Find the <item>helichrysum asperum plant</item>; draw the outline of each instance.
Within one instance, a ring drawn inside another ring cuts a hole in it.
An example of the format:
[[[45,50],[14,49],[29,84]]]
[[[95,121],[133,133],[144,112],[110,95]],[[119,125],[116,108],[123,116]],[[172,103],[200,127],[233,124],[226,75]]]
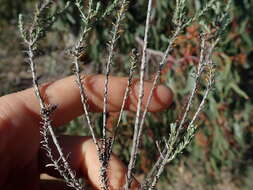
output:
[[[174,29],[167,43],[167,47],[160,62],[153,81],[153,86],[148,98],[147,103],[142,110],[142,103],[144,92],[144,81],[145,71],[148,65],[147,56],[147,50],[149,39],[150,22],[152,13],[152,0],[148,1],[146,20],[143,43],[140,62],[138,59],[136,51],[132,51],[130,62],[130,67],[128,83],[124,96],[118,120],[117,120],[115,133],[113,135],[109,134],[106,128],[107,119],[108,91],[109,77],[116,53],[115,49],[118,40],[121,36],[123,26],[129,2],[128,0],[118,0],[110,1],[106,9],[102,9],[99,1],[88,0],[88,5],[84,7],[84,2],[81,0],[73,0],[67,3],[63,9],[58,8],[52,13],[51,8],[56,2],[52,0],[40,0],[37,5],[33,14],[30,24],[24,24],[22,14],[19,18],[19,27],[22,39],[26,47],[26,51],[32,74],[34,91],[40,104],[43,126],[41,130],[42,140],[41,144],[48,154],[48,156],[52,162],[49,166],[54,167],[66,181],[67,185],[76,189],[83,189],[85,184],[80,183],[71,169],[65,156],[59,144],[52,127],[51,115],[58,106],[46,104],[41,94],[36,69],[36,52],[39,48],[39,41],[44,38],[59,15],[61,15],[69,6],[73,6],[79,11],[81,22],[81,28],[79,37],[70,52],[70,56],[73,61],[77,85],[79,89],[84,112],[84,120],[89,129],[96,147],[101,165],[100,171],[101,189],[107,190],[110,189],[108,183],[108,165],[112,152],[112,148],[116,137],[120,131],[118,130],[123,112],[132,82],[134,69],[140,64],[138,100],[130,158],[127,171],[125,187],[121,187],[126,190],[130,189],[134,174],[138,152],[143,133],[144,122],[153,93],[159,81],[162,69],[167,62],[168,57],[179,34],[188,26],[194,23],[198,22],[201,27],[200,44],[200,56],[196,70],[193,75],[194,79],[194,83],[183,113],[181,118],[176,122],[170,124],[170,132],[162,142],[156,143],[159,151],[160,155],[153,167],[146,177],[140,184],[139,189],[155,189],[157,183],[166,165],[170,162],[189,145],[195,134],[197,129],[195,122],[199,114],[203,109],[208,95],[212,89],[215,79],[215,65],[212,60],[212,56],[215,48],[219,42],[230,20],[229,11],[231,1],[213,0],[209,0],[203,8],[190,17],[187,13],[186,0],[176,0],[176,6],[172,20],[174,25]],[[106,45],[108,53],[105,66],[105,82],[104,86],[102,136],[98,137],[95,132],[88,109],[86,93],[82,83],[84,79],[80,74],[80,62],[79,58],[87,51],[88,37],[90,33],[94,28],[94,23],[102,21],[107,16],[115,15],[112,25],[110,40]],[[201,84],[205,84],[203,97],[199,105],[193,108],[193,101]],[[56,146],[59,155],[58,159],[54,157],[49,142],[49,138],[52,138],[54,146]],[[212,20],[205,20],[205,14],[213,14]],[[189,113],[191,109],[195,110],[193,116],[189,119]],[[116,15],[112,13],[116,11]]]

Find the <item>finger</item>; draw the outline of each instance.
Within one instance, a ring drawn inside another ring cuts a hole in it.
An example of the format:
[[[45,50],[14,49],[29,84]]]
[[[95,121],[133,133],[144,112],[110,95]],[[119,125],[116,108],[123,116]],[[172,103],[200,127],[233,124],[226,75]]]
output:
[[[78,116],[81,115],[83,110],[80,99],[79,90],[75,82],[74,75],[55,82],[42,85],[41,90],[44,100],[49,104],[55,104],[59,106],[54,113],[52,119],[54,121],[54,125],[58,126],[66,123]],[[32,118],[39,119],[39,105],[34,93],[33,88],[6,96],[0,98],[1,111],[5,106],[10,107],[12,112],[8,112],[8,117],[11,118],[14,114],[16,117],[17,123],[21,123],[17,119],[30,121],[32,116]],[[87,76],[83,81],[88,101],[90,111],[101,111],[103,107],[104,86],[105,76],[101,75],[94,75],[90,76]],[[108,107],[108,112],[116,112],[120,110],[126,86],[127,86],[127,78],[117,77],[109,77],[108,98],[109,102]],[[148,110],[153,112],[162,110],[168,107],[172,101],[172,93],[170,89],[160,84],[154,91],[154,96],[148,109]],[[137,80],[133,85],[127,102],[126,109],[128,110],[135,111],[137,102],[139,83]],[[145,82],[143,103],[145,106],[153,83]],[[26,121],[23,125],[27,125]],[[15,105],[12,103],[15,102]]]
[[[70,164],[74,171],[76,171],[79,177],[87,177],[92,186],[96,189],[100,189],[101,185],[99,171],[100,173],[100,164],[97,153],[96,148],[93,142],[90,138],[86,137],[60,136],[59,140],[65,155],[69,155],[68,160]],[[112,155],[109,163],[108,172],[109,185],[111,190],[116,190],[120,189],[124,186],[125,182],[125,178],[127,170],[124,164],[113,154]],[[49,168],[44,166],[52,162],[47,158],[46,153],[42,151],[41,154],[41,160],[40,164],[41,168],[41,172],[44,172],[52,176],[59,177],[59,173],[52,168]],[[137,180],[134,180],[131,189],[137,189],[138,185]],[[57,156],[57,152],[54,152],[54,155]]]

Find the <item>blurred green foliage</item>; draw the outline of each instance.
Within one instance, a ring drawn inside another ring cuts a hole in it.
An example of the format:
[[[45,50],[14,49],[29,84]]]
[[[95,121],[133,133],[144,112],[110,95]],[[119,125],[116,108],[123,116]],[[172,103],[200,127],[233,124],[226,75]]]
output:
[[[169,167],[160,186],[164,189],[171,189],[165,184],[169,183],[175,189],[251,189],[253,185],[253,172],[252,168],[253,160],[253,67],[253,4],[251,0],[234,0],[233,13],[233,19],[221,44],[215,53],[214,60],[217,65],[217,72],[215,88],[209,98],[205,109],[198,121],[199,131],[194,142],[182,156]],[[191,88],[192,75],[195,65],[194,59],[199,55],[198,24],[187,28],[184,33],[180,35],[174,50],[171,55],[175,61],[169,61],[163,72],[161,82],[171,87],[174,93],[174,102],[171,109],[162,114],[152,114],[146,121],[145,138],[143,139],[139,166],[140,171],[148,171],[152,162],[158,154],[153,142],[159,139],[168,132],[168,124],[179,117]],[[4,82],[0,95],[27,87],[22,79],[23,75],[22,71],[27,72],[27,67],[23,65],[22,53],[17,59],[18,52],[22,50],[18,40],[10,45],[14,35],[17,40],[17,15],[21,12],[29,12],[34,4],[35,0],[0,0],[0,82],[8,80],[8,83]],[[122,64],[133,47],[140,48],[140,43],[135,39],[138,37],[142,38],[144,30],[143,24],[145,20],[146,0],[135,0],[130,3],[128,13],[122,28],[124,32],[117,49],[119,56],[116,57],[114,73],[118,75],[126,75],[128,64]],[[169,36],[173,29],[171,19],[175,2],[166,0],[154,0],[149,44],[149,48],[159,51],[164,51]],[[106,19],[101,22],[94,23],[95,30],[91,33],[89,52],[83,63],[92,62],[95,72],[102,72],[104,58],[106,54],[105,47],[111,27],[111,21]],[[57,35],[57,39],[64,41],[65,37],[71,33],[74,37],[79,33],[79,18],[75,9],[70,8],[59,20],[52,29]],[[131,133],[133,122],[133,114],[125,113],[122,124],[124,128],[115,150],[124,150],[121,155],[122,160],[126,161],[129,156],[128,148],[131,141]],[[50,46],[49,40],[43,43],[44,52],[52,55],[60,49],[65,48],[63,43],[53,41]],[[79,134],[84,135],[88,133],[80,129],[81,123],[78,118],[62,131],[69,134]],[[199,9],[206,1],[197,0],[188,2],[188,15],[192,14],[194,10]],[[156,55],[151,55],[150,62],[155,65],[157,59]],[[155,66],[151,66],[147,79],[152,79],[152,74]],[[55,69],[53,61],[47,68],[51,69],[53,74]],[[64,68],[66,74],[71,74],[71,67]],[[202,95],[200,91],[195,103],[197,104]],[[100,116],[94,116],[99,127]],[[17,73],[17,78],[13,79],[12,73]],[[4,51],[4,49],[9,50],[11,45],[11,51]],[[15,68],[11,65],[15,61]],[[102,6],[106,6],[105,0]]]

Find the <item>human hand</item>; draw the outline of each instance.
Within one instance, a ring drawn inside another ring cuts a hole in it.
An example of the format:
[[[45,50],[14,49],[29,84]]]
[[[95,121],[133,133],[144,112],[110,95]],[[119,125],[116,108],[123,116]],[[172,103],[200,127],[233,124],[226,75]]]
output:
[[[38,102],[34,94],[33,89],[28,89],[23,91],[4,96],[0,98],[0,189],[7,190],[12,190],[16,189],[23,190],[38,190],[59,189],[63,190],[68,189],[61,181],[45,181],[40,180],[40,173],[46,173],[51,176],[59,177],[56,171],[49,167],[44,167],[50,162],[47,158],[46,153],[40,149],[40,109]],[[46,103],[59,105],[52,116],[53,126],[57,127],[67,123],[82,114],[83,111],[80,99],[79,90],[76,86],[73,76],[51,83],[46,84],[41,86],[41,91]],[[78,177],[87,178],[95,189],[99,189],[100,185],[99,174],[99,169],[100,165],[95,146],[90,137],[70,136],[60,136],[59,141],[65,154],[71,153],[68,159],[70,165],[76,172]],[[103,90],[105,77],[102,75],[93,75],[87,77],[84,81],[90,111],[95,112],[100,112],[103,108]],[[108,111],[117,113],[120,109],[125,89],[127,85],[127,78],[117,77],[109,77],[109,87],[108,96],[109,98]],[[113,154],[109,164],[109,182],[111,190],[117,190],[124,186],[125,180],[126,168],[122,162]],[[156,89],[148,110],[154,112],[161,111],[167,108],[172,102],[172,92],[166,87],[160,85]],[[125,109],[132,111],[136,110],[139,83],[135,82],[132,87]],[[143,104],[147,103],[147,99],[153,83],[146,82],[144,86],[144,94]],[[135,180],[133,187],[138,184]]]

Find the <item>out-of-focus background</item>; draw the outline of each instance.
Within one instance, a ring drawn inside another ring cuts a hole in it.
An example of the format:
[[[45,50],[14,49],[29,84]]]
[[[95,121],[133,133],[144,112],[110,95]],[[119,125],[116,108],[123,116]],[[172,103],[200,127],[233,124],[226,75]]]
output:
[[[201,115],[198,122],[199,130],[193,142],[184,153],[169,165],[159,184],[159,189],[171,189],[184,190],[189,189],[200,190],[204,189],[249,190],[253,188],[253,61],[253,4],[251,0],[233,0],[232,23],[215,53],[213,58],[217,65],[215,89],[209,97],[205,110]],[[169,60],[162,73],[161,82],[171,87],[175,95],[171,109],[161,114],[149,115],[145,123],[145,137],[142,143],[138,166],[138,178],[143,178],[142,173],[147,172],[158,154],[154,142],[167,133],[169,123],[175,121],[182,110],[192,85],[192,74],[199,52],[199,34],[198,25],[194,24],[186,29],[179,37]],[[17,23],[18,14],[23,13],[27,19],[32,13],[36,0],[0,0],[0,96],[23,89],[31,87],[31,78],[29,70],[29,66],[26,62],[23,45],[18,32]],[[70,7],[65,14],[61,15],[45,39],[41,40],[40,49],[36,61],[41,82],[64,77],[72,73],[72,64],[66,52],[75,42],[80,28],[78,12],[74,8]],[[146,0],[135,0],[130,3],[128,12],[122,28],[122,36],[117,47],[117,54],[113,71],[114,75],[127,76],[128,66],[127,61],[132,48],[141,49],[145,18]],[[150,64],[145,79],[152,79],[153,72],[166,47],[168,38],[173,30],[171,19],[176,1],[160,0],[154,0],[149,45],[149,60]],[[82,59],[82,67],[86,73],[102,73],[107,53],[105,47],[111,27],[111,19],[109,18],[94,25],[94,30],[90,33],[88,52]],[[122,124],[124,128],[121,132],[115,150],[124,162],[128,161],[134,115],[133,113],[125,113]],[[61,129],[60,133],[86,135],[87,131],[82,129],[81,119],[77,119]],[[189,14],[202,6],[205,0],[188,1]],[[102,121],[100,115],[93,115],[97,118],[95,123],[98,129]],[[111,115],[111,123],[113,124],[115,116]],[[64,5],[64,1],[57,1],[57,3]],[[108,1],[102,1],[104,7]],[[197,96],[196,103],[199,101]]]

